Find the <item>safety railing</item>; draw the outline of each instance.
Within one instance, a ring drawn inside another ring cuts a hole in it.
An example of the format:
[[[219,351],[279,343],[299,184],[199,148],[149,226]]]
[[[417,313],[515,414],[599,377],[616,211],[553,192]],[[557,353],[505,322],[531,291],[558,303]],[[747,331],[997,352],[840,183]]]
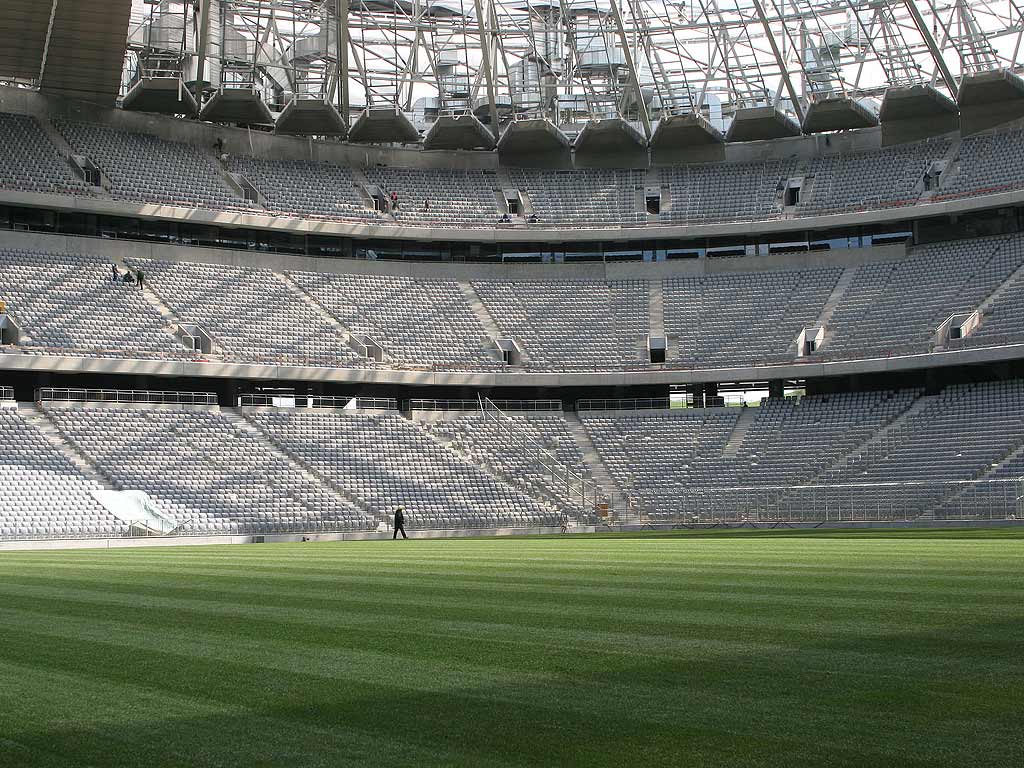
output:
[[[12,387],[0,386],[0,400],[14,400],[14,391]]]
[[[476,399],[413,399],[409,401],[409,410],[446,411],[463,411],[470,410],[475,411],[480,409],[480,401]],[[528,412],[562,412],[562,404],[561,400],[492,400],[491,403],[501,411]]]
[[[194,405],[217,405],[218,401],[216,393],[164,391],[68,388],[40,388],[35,391],[36,402],[60,401],[73,402],[140,403]]]
[[[326,409],[398,410],[398,399],[392,398],[345,396],[276,395],[272,394],[245,394],[238,397],[238,405],[244,407],[269,407],[307,409],[321,408]]]
[[[702,487],[679,490],[667,499],[649,499],[650,519],[666,522],[695,523],[726,522],[772,523],[799,522],[831,523],[885,521],[893,522],[923,520],[989,520],[1024,519],[1024,478],[929,482],[921,481],[778,486]]]
[[[635,410],[670,409],[670,398],[634,398],[632,399],[581,399],[576,402],[576,411]]]
[[[515,420],[507,415],[491,399],[481,396],[478,403],[480,411],[486,420],[498,426],[500,434],[509,446],[524,453],[543,480],[557,507],[571,506],[588,518],[609,512],[610,502],[595,483],[564,463],[553,453],[545,448],[534,438],[523,430]],[[526,478],[505,478],[514,484],[527,484]]]

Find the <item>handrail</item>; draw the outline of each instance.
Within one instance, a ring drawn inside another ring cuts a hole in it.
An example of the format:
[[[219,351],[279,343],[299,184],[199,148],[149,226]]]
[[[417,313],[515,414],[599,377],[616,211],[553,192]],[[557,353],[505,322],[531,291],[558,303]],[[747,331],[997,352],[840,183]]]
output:
[[[411,399],[409,402],[410,410],[441,411],[477,411],[480,407],[480,401],[467,399]],[[490,400],[498,409],[504,411],[535,412],[562,412],[562,401],[550,399],[547,400]]]
[[[578,508],[585,514],[595,514],[603,506],[610,507],[610,500],[604,497],[597,485],[566,465],[529,435],[516,435],[512,426],[514,420],[499,409],[494,402],[482,395],[478,395],[479,408],[484,418],[495,423],[506,438],[516,447],[521,447],[532,454],[559,487],[564,483],[565,499]],[[590,496],[588,499],[588,485],[590,489]]]
[[[4,386],[0,386],[0,400],[15,400],[13,387]]]
[[[97,389],[75,388],[40,388],[35,391],[36,402],[58,401],[81,402],[145,403],[158,404],[205,405],[217,405],[218,401],[215,393],[203,392]]]
[[[640,410],[669,409],[671,405],[670,398],[629,398],[625,399],[583,399],[576,401],[576,411],[609,410]]]

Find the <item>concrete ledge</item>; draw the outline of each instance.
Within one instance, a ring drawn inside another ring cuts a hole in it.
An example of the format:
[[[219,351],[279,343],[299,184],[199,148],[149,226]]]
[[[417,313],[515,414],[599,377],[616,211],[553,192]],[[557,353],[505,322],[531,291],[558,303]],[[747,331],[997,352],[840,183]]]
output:
[[[367,108],[358,117],[352,126],[349,135],[349,141],[356,143],[377,143],[418,144],[420,139],[419,133],[404,112],[396,107]]]
[[[592,120],[587,122],[575,139],[575,167],[585,168],[594,167],[645,167],[648,163],[647,142],[644,136],[626,121],[620,118],[602,120]]]
[[[459,386],[479,388],[522,387],[596,387],[609,388],[653,385],[766,380],[793,378],[819,378],[874,373],[885,373],[1018,360],[1024,358],[1024,343],[995,347],[854,360],[773,364],[701,369],[669,369],[658,367],[628,370],[539,372],[403,370],[399,369],[353,369],[310,366],[267,365],[209,361],[177,361],[105,358],[72,355],[0,354],[0,371],[22,371],[77,374],[138,375],[177,378],[208,378],[421,386]]]
[[[906,521],[804,521],[782,522],[753,522],[657,523],[646,524],[636,523],[612,524],[607,529],[617,532],[661,531],[678,530],[751,530],[758,531],[781,530],[815,530],[820,531],[858,529],[864,530],[943,529],[976,529],[1017,527],[1024,526],[1024,519],[960,520],[942,520],[921,519]]]
[[[887,145],[919,140],[957,130],[959,126],[959,110],[956,103],[948,96],[929,85],[920,84],[906,87],[891,87],[887,89],[880,109],[879,117],[882,128],[882,144]]]
[[[514,120],[505,129],[497,143],[497,150],[502,163],[513,166],[567,168],[571,167],[572,162],[569,137],[549,120],[541,119]]]
[[[1024,117],[1024,80],[1007,70],[996,70],[966,75],[962,78],[958,96],[958,102],[961,113],[961,130],[964,135],[970,135]]]
[[[293,98],[281,113],[276,122],[274,131],[278,134],[331,136],[342,137],[346,135],[348,129],[344,120],[333,105],[319,99],[305,99],[301,100]]]
[[[856,100],[844,97],[837,97],[812,102],[807,108],[801,129],[806,133],[813,133],[860,129],[879,125],[879,118],[875,113]]]
[[[488,128],[484,126],[478,118],[472,114],[441,116],[431,125],[422,144],[425,150],[492,150],[496,144],[494,136]]]
[[[269,108],[264,102],[260,93],[252,88],[224,88],[216,93],[203,107],[199,117],[204,121],[245,125],[251,124],[266,125],[273,125],[274,120]]]
[[[740,109],[736,112],[726,134],[726,141],[731,142],[742,142],[774,139],[801,136],[801,126],[785,113],[774,107],[766,106]]]
[[[150,78],[142,78],[129,89],[122,102],[122,108],[126,110],[173,115],[183,114],[193,116],[198,111],[195,98],[179,77],[154,77]]]

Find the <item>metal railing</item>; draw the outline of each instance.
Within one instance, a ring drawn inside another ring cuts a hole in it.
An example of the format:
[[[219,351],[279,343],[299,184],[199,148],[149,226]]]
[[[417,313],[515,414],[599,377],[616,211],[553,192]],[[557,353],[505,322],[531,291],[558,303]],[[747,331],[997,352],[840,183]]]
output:
[[[217,405],[218,401],[216,393],[165,391],[68,388],[40,388],[35,391],[36,402],[56,401],[79,402],[140,403],[195,405]]]
[[[502,437],[515,449],[520,450],[539,468],[548,485],[547,490],[553,497],[557,507],[572,506],[589,518],[609,511],[610,501],[601,492],[597,484],[562,462],[555,454],[545,448],[533,437],[516,428],[516,421],[507,415],[488,398],[480,396],[478,406],[485,420],[496,424]],[[513,482],[526,483],[526,478],[508,478]]]
[[[576,411],[615,410],[637,410],[670,409],[670,398],[635,398],[633,399],[583,399],[576,402]]]
[[[0,400],[14,400],[14,391],[12,387],[0,386]]]
[[[838,523],[849,522],[936,520],[989,520],[1024,519],[1024,478],[929,482],[921,481],[774,486],[702,487],[682,490],[663,502],[653,497],[649,502],[651,521],[690,523],[725,522],[773,523],[798,522]]]
[[[316,408],[331,409],[392,410],[398,410],[397,398],[389,398],[346,396],[273,395],[268,394],[245,394],[238,397],[238,405],[242,407],[270,407],[304,409]]]
[[[475,411],[481,409],[480,400],[474,399],[411,399],[409,403],[410,410],[445,411]],[[492,400],[493,405],[501,411],[530,412],[562,412],[562,404],[561,400]]]

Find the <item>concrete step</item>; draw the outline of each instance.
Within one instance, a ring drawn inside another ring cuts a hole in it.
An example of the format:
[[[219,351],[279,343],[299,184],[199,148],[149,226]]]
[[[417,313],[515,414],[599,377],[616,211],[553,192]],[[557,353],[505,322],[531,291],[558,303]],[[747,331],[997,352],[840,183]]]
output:
[[[38,404],[24,405],[19,404],[18,411],[25,421],[34,427],[52,447],[67,458],[79,471],[82,475],[107,490],[120,490],[119,484],[105,474],[80,448],[73,440],[65,436],[44,410]]]
[[[465,280],[459,280],[458,285],[470,308],[488,337],[492,340],[507,337],[500,329],[487,308],[469,281]],[[496,347],[485,350],[498,359],[498,352]],[[524,349],[522,356],[523,360],[528,359]]]
[[[851,266],[846,268],[837,281],[831,293],[822,308],[814,325],[825,329],[823,340],[821,347],[825,347],[832,335],[829,325],[830,320],[855,278],[858,268]]]
[[[741,412],[736,422],[728,440],[723,450],[723,456],[728,457],[735,457],[742,446],[747,433],[756,420],[758,408],[741,408]]]
[[[656,337],[665,337],[664,311],[664,301],[663,282],[660,280],[648,280],[649,288],[649,335]]]
[[[280,271],[274,271],[273,274],[276,279],[289,289],[291,293],[304,303],[316,314],[335,329],[338,334],[347,346],[352,341],[353,333],[332,313],[328,310],[289,275]]]
[[[598,487],[603,495],[608,499],[613,513],[618,517],[620,513],[625,517],[628,507],[628,497],[618,486],[613,477],[601,458],[583,422],[575,412],[565,412],[566,425],[581,451],[584,463],[588,470],[591,478]]]

